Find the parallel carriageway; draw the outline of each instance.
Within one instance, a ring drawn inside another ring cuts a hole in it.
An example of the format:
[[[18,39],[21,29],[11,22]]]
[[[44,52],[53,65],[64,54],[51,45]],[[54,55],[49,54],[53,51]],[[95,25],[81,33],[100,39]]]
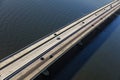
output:
[[[93,12],[74,22],[69,25],[64,27],[65,28],[60,29],[57,31],[53,33],[41,40],[40,40],[33,44],[19,51],[14,54],[13,54],[2,60],[1,59],[0,66],[0,80],[21,80],[25,80],[34,79],[37,75],[41,73],[45,70],[57,60],[62,56],[70,49],[79,42],[86,36],[95,29],[103,22],[112,15],[118,10],[120,9],[120,0],[115,0],[110,3]]]

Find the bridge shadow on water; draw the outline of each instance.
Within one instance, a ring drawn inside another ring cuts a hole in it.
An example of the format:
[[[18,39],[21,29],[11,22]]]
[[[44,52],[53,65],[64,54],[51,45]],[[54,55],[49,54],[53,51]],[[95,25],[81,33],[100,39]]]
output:
[[[99,27],[92,32],[81,41],[81,43],[79,43],[74,47],[68,51],[68,52],[52,65],[48,68],[48,71],[51,73],[49,74],[51,75],[47,76],[42,75],[42,74],[35,78],[37,79],[34,80],[71,80],[72,78],[82,67],[90,58],[97,49],[99,49],[99,48],[108,38],[116,28],[115,26],[112,26],[112,24],[110,24],[116,17],[116,15],[111,16],[113,17],[107,18],[109,19],[102,23],[104,24],[99,25]],[[83,45],[80,44],[82,43]],[[108,26],[110,27],[107,27]]]

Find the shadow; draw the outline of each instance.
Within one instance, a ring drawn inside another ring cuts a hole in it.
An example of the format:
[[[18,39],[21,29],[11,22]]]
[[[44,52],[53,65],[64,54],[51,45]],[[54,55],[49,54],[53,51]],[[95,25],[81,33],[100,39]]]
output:
[[[117,23],[113,25],[112,22],[113,24],[116,20],[116,15],[111,16],[113,17],[108,18],[108,20],[106,20],[103,24],[99,25],[97,29],[92,32],[80,42],[84,43],[83,44],[82,46],[77,44],[77,45],[70,50],[63,56],[58,60],[50,67],[49,66],[48,70],[50,73],[50,75],[49,76],[45,76],[41,75],[36,78],[35,80],[68,80],[72,79],[72,78],[83,66],[90,58],[94,53],[98,49],[99,49],[114,31],[117,27],[114,26],[119,24],[117,24]]]

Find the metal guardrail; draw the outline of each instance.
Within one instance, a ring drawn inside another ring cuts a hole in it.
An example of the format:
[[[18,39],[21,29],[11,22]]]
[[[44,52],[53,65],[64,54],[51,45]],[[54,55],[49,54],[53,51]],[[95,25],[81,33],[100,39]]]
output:
[[[63,55],[64,55],[66,51],[67,51],[72,47],[78,42],[82,39],[93,30],[100,24],[109,17],[113,14],[119,9],[120,9],[120,0],[116,0],[112,2],[91,13],[84,17],[63,28],[52,34],[40,41],[19,52],[18,53],[11,56],[0,62],[0,76],[1,80],[4,79],[12,79],[10,80],[24,79],[26,80],[34,78],[37,74],[42,72]]]

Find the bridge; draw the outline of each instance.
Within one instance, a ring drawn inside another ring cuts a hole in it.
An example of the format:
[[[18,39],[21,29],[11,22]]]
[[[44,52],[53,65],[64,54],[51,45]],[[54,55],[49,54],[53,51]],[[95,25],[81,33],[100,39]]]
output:
[[[56,61],[62,56],[75,45],[81,42],[81,40],[89,34],[94,30],[107,19],[120,9],[120,0],[115,0],[110,3],[100,8],[93,12],[70,24],[47,36],[31,44],[15,53],[7,57],[0,62],[0,80],[26,80],[33,79],[38,75],[42,73],[51,65]]]

